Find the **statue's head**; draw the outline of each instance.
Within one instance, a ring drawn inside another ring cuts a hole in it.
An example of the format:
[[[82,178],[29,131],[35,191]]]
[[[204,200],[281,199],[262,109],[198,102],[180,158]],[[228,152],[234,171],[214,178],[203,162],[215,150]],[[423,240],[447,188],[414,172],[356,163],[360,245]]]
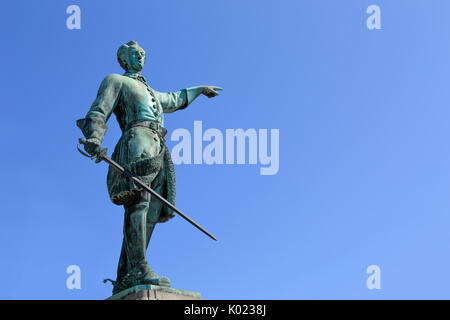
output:
[[[118,61],[122,68],[126,71],[140,71],[143,69],[145,62],[145,51],[140,47],[136,41],[131,41],[125,44],[124,44],[118,49],[117,53],[117,57]]]

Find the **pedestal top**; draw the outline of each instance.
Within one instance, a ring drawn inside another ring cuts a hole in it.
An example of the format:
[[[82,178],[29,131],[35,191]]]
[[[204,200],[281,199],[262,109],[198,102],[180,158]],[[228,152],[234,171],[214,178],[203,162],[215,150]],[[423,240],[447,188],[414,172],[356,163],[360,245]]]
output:
[[[166,287],[154,285],[138,285],[120,292],[106,299],[107,300],[204,300],[200,297],[200,293],[196,292]]]

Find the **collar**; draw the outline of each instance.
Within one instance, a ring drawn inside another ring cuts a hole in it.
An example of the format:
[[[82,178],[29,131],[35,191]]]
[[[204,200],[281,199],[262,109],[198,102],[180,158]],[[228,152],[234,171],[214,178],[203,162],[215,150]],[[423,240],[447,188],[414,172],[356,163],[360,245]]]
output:
[[[148,86],[148,84],[145,77],[139,72],[125,72],[124,75],[128,77],[139,81],[143,83],[147,86]]]

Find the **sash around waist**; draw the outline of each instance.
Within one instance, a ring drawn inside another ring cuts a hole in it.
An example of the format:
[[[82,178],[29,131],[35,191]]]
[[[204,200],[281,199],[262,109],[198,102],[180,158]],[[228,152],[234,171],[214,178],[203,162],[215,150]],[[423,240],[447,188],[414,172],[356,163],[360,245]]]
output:
[[[130,129],[134,127],[145,127],[150,128],[158,132],[158,133],[164,140],[167,133],[167,130],[159,123],[155,121],[146,120],[142,121],[135,121],[128,124],[125,128],[124,133]]]

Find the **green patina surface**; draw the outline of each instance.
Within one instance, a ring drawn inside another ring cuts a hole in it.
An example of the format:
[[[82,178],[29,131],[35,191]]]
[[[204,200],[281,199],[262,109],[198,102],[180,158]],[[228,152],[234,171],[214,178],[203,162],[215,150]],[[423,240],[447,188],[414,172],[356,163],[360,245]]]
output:
[[[77,125],[81,130],[86,139],[84,149],[93,156],[100,151],[102,142],[107,130],[107,120],[114,114],[122,131],[122,135],[115,148],[111,158],[170,202],[175,205],[175,173],[170,154],[165,143],[164,114],[184,109],[201,94],[213,98],[221,88],[213,86],[199,86],[187,88],[174,92],[160,92],[153,89],[141,73],[146,59],[145,51],[133,40],[119,47],[117,54],[118,61],[125,71],[123,75],[111,74],[102,81],[96,98],[85,118],[77,120]],[[157,223],[166,222],[174,216],[172,210],[135,185],[128,179],[109,167],[107,185],[110,199],[114,204],[125,206],[123,243],[117,273],[117,279],[113,281],[109,279],[114,285],[113,294],[138,285],[159,285],[170,287],[169,278],[158,276],[150,267],[146,258],[146,253],[152,233]]]

